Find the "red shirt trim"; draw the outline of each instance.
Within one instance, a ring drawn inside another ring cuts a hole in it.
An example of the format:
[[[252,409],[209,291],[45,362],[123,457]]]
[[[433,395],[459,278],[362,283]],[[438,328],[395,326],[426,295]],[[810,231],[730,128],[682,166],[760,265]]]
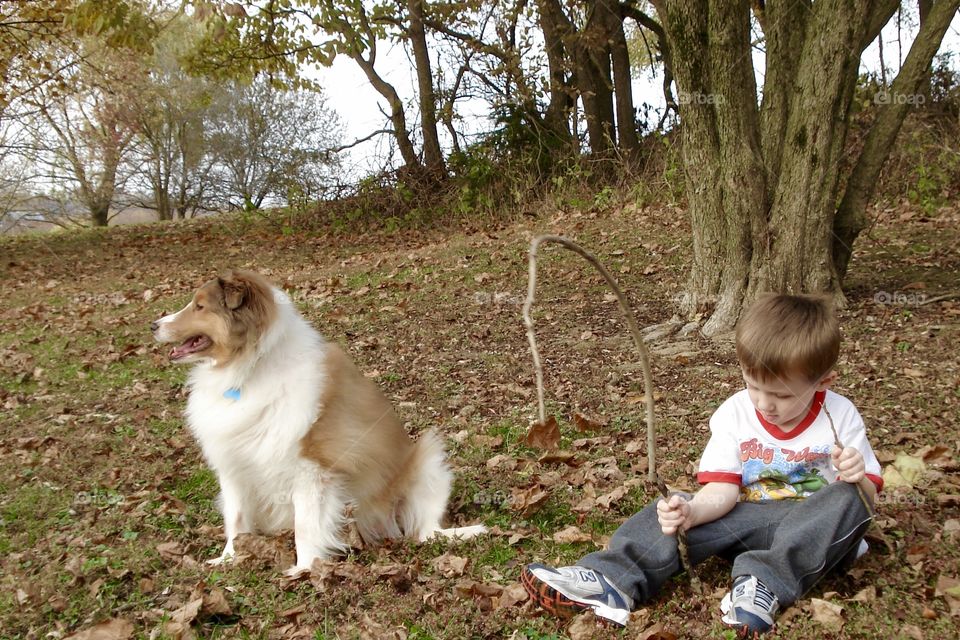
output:
[[[883,477],[872,474],[865,474],[868,480],[869,480],[874,484],[876,488],[878,493],[883,489],[884,484]]]
[[[809,427],[811,426],[818,416],[823,405],[826,391],[819,391],[814,394],[813,400],[807,414],[798,425],[789,431],[784,431],[776,425],[764,419],[760,412],[755,409],[755,414],[761,425],[773,438],[780,440],[789,440],[799,436]]]
[[[729,472],[699,472],[697,475],[697,479],[700,484],[706,484],[712,482],[721,482],[735,484],[739,486],[742,482],[742,478],[741,474]]]

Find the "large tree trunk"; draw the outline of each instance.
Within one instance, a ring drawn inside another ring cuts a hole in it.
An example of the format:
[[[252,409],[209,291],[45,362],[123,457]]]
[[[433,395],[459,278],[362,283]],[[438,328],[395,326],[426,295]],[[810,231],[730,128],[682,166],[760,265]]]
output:
[[[880,171],[894,144],[909,109],[916,104],[922,104],[929,89],[929,72],[931,63],[948,28],[960,5],[960,0],[939,0],[924,13],[919,31],[898,74],[887,93],[885,100],[878,100],[878,115],[866,138],[863,150],[848,180],[844,194],[836,213],[831,250],[838,277],[842,280],[847,271],[855,240],[867,225],[866,209],[872,199]]]
[[[439,176],[446,174],[443,154],[439,140],[436,111],[436,102],[431,65],[424,24],[424,11],[423,0],[407,0],[409,16],[409,33],[414,56],[418,86],[418,92],[420,111],[421,131],[423,138],[423,161],[427,170]]]
[[[710,336],[733,328],[743,308],[761,291],[828,292],[843,300],[833,255],[834,221],[840,181],[839,168],[845,144],[860,55],[867,41],[877,33],[893,10],[890,0],[837,0],[757,5],[757,18],[766,30],[768,46],[763,104],[759,111],[751,61],[749,0],[655,0],[655,5],[671,52],[680,105],[683,157],[692,225],[694,258],[685,301],[686,311],[710,314],[702,330]]]

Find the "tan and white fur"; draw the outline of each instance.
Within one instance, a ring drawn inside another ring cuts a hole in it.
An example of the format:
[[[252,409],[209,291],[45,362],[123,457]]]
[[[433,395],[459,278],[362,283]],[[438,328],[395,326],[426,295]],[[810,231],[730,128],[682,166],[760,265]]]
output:
[[[315,558],[327,559],[346,550],[343,534],[348,504],[364,542],[407,536],[422,541],[437,535],[466,538],[485,532],[483,525],[449,529],[441,528],[453,480],[440,439],[432,430],[412,441],[380,389],[364,376],[338,346],[326,340],[299,314],[286,294],[252,271],[230,271],[198,288],[188,306],[151,324],[156,340],[177,345],[169,353],[171,361],[195,364],[188,381],[187,422],[219,480],[226,544],[215,564],[232,559],[236,535],[251,532],[269,533],[292,528],[295,534],[296,564],[289,572],[308,570]]]

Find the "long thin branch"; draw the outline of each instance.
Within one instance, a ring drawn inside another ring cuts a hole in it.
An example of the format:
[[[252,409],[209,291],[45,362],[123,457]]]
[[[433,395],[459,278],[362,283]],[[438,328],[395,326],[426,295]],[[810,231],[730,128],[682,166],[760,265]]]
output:
[[[542,363],[536,341],[533,319],[530,312],[535,299],[537,270],[536,257],[539,246],[544,243],[556,243],[581,256],[599,272],[615,294],[640,356],[645,388],[645,401],[647,412],[647,436],[648,480],[656,484],[663,498],[669,499],[669,491],[657,473],[656,467],[653,383],[648,351],[643,341],[638,324],[627,299],[612,275],[593,255],[566,237],[554,235],[540,235],[532,240],[529,250],[529,275],[527,296],[523,309],[523,317],[534,362],[537,385],[539,418],[541,423],[546,422]],[[685,530],[681,529],[677,531],[678,549],[682,565],[690,577],[691,587],[698,593],[701,589],[701,583],[690,562]]]
[[[842,442],[841,442],[832,417],[824,401],[822,408],[827,417],[833,434],[835,439],[835,445],[842,450],[845,448]],[[860,498],[871,517],[874,513],[874,509],[858,482],[855,486],[856,487]]]

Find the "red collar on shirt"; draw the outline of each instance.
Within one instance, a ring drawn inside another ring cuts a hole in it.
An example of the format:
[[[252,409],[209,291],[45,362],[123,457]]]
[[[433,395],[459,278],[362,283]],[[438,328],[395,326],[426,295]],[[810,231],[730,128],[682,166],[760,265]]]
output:
[[[825,391],[819,391],[815,393],[809,410],[806,415],[796,427],[789,431],[784,431],[776,425],[764,419],[759,411],[755,411],[757,417],[764,429],[773,437],[779,440],[789,440],[799,436],[814,422],[819,414],[825,398]]]

